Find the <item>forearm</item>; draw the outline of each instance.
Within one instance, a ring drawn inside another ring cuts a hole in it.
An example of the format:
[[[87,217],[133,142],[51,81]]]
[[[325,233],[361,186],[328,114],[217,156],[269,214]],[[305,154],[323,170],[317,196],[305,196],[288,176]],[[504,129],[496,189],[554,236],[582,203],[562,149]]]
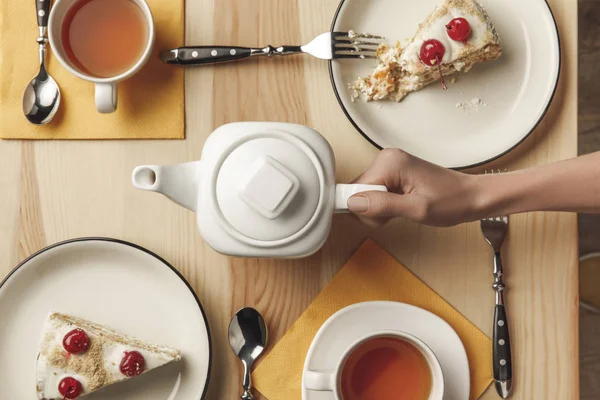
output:
[[[494,215],[504,215],[532,211],[562,211],[600,213],[600,153],[594,153],[585,156],[544,166],[508,173],[493,175],[483,175],[474,177],[474,184],[478,199],[476,207],[476,218]]]

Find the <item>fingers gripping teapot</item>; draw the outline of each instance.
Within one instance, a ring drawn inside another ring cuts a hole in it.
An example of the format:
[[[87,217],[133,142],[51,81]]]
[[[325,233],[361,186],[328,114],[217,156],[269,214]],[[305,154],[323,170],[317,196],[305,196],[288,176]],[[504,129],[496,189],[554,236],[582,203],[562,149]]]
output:
[[[335,162],[333,152],[327,141],[316,131],[304,126],[284,123],[241,122],[224,125],[215,130],[206,141],[200,161],[170,166],[137,166],[132,173],[132,184],[139,189],[162,193],[177,203],[197,213],[197,222],[201,235],[210,246],[221,253],[238,256],[280,258],[307,256],[317,251],[327,239],[334,212],[347,212],[347,199],[355,193],[374,190],[387,191],[385,186],[369,185],[335,184]]]

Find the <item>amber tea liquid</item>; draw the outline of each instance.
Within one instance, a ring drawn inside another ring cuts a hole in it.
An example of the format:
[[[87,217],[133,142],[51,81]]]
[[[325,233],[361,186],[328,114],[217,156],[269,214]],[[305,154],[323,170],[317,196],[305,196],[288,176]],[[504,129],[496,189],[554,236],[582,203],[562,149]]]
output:
[[[127,71],[134,66],[144,53],[148,40],[149,33],[146,18],[141,8],[132,0],[78,0],[69,10],[65,17],[62,27],[62,42],[67,56],[72,65],[82,73],[99,78],[109,78],[117,76]]]
[[[367,341],[358,346],[349,356],[343,366],[341,378],[341,391],[343,400],[428,400],[432,387],[432,373],[427,360],[420,350],[411,343],[398,338],[390,337],[379,337]]]

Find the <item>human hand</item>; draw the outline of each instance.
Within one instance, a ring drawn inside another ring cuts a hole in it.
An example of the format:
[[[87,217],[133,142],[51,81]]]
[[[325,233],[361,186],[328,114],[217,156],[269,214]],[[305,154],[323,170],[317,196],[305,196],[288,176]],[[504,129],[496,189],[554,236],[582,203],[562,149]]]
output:
[[[480,218],[479,206],[480,200],[477,176],[469,175],[440,167],[415,157],[401,150],[395,149],[384,149],[377,157],[371,167],[356,179],[353,183],[385,185],[388,189],[389,193],[373,191],[356,194],[348,200],[348,209],[369,225],[374,226],[382,225],[394,217],[402,217],[420,223],[436,226],[450,226]]]

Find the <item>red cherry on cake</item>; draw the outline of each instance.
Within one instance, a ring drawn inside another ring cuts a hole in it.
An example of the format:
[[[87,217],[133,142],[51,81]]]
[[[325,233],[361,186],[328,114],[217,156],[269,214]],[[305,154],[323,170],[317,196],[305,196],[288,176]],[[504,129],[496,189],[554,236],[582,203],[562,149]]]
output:
[[[144,372],[145,366],[145,362],[144,358],[140,352],[134,351],[128,352],[126,351],[120,364],[120,370],[122,374],[126,376],[131,377],[137,376]]]
[[[421,62],[428,66],[437,66],[439,70],[443,90],[447,90],[441,67],[442,62],[445,52],[445,48],[443,44],[439,41],[435,39],[429,39],[423,43],[420,52],[420,58]]]
[[[441,62],[445,53],[445,48],[443,44],[439,41],[435,39],[429,39],[423,43],[420,52],[420,59],[425,65],[430,66],[435,66],[441,64]]]
[[[61,380],[59,384],[58,389],[61,395],[66,399],[75,399],[80,396],[82,390],[82,386],[80,382],[75,379],[71,377],[66,377]]]
[[[455,18],[449,22],[449,23],[446,27],[448,35],[452,40],[460,42],[466,42],[469,38],[471,34],[471,28],[469,23],[466,19],[462,18]]]
[[[66,334],[63,340],[63,346],[66,351],[71,354],[78,354],[84,352],[89,348],[90,342],[88,335],[81,329],[78,328],[73,330]]]

